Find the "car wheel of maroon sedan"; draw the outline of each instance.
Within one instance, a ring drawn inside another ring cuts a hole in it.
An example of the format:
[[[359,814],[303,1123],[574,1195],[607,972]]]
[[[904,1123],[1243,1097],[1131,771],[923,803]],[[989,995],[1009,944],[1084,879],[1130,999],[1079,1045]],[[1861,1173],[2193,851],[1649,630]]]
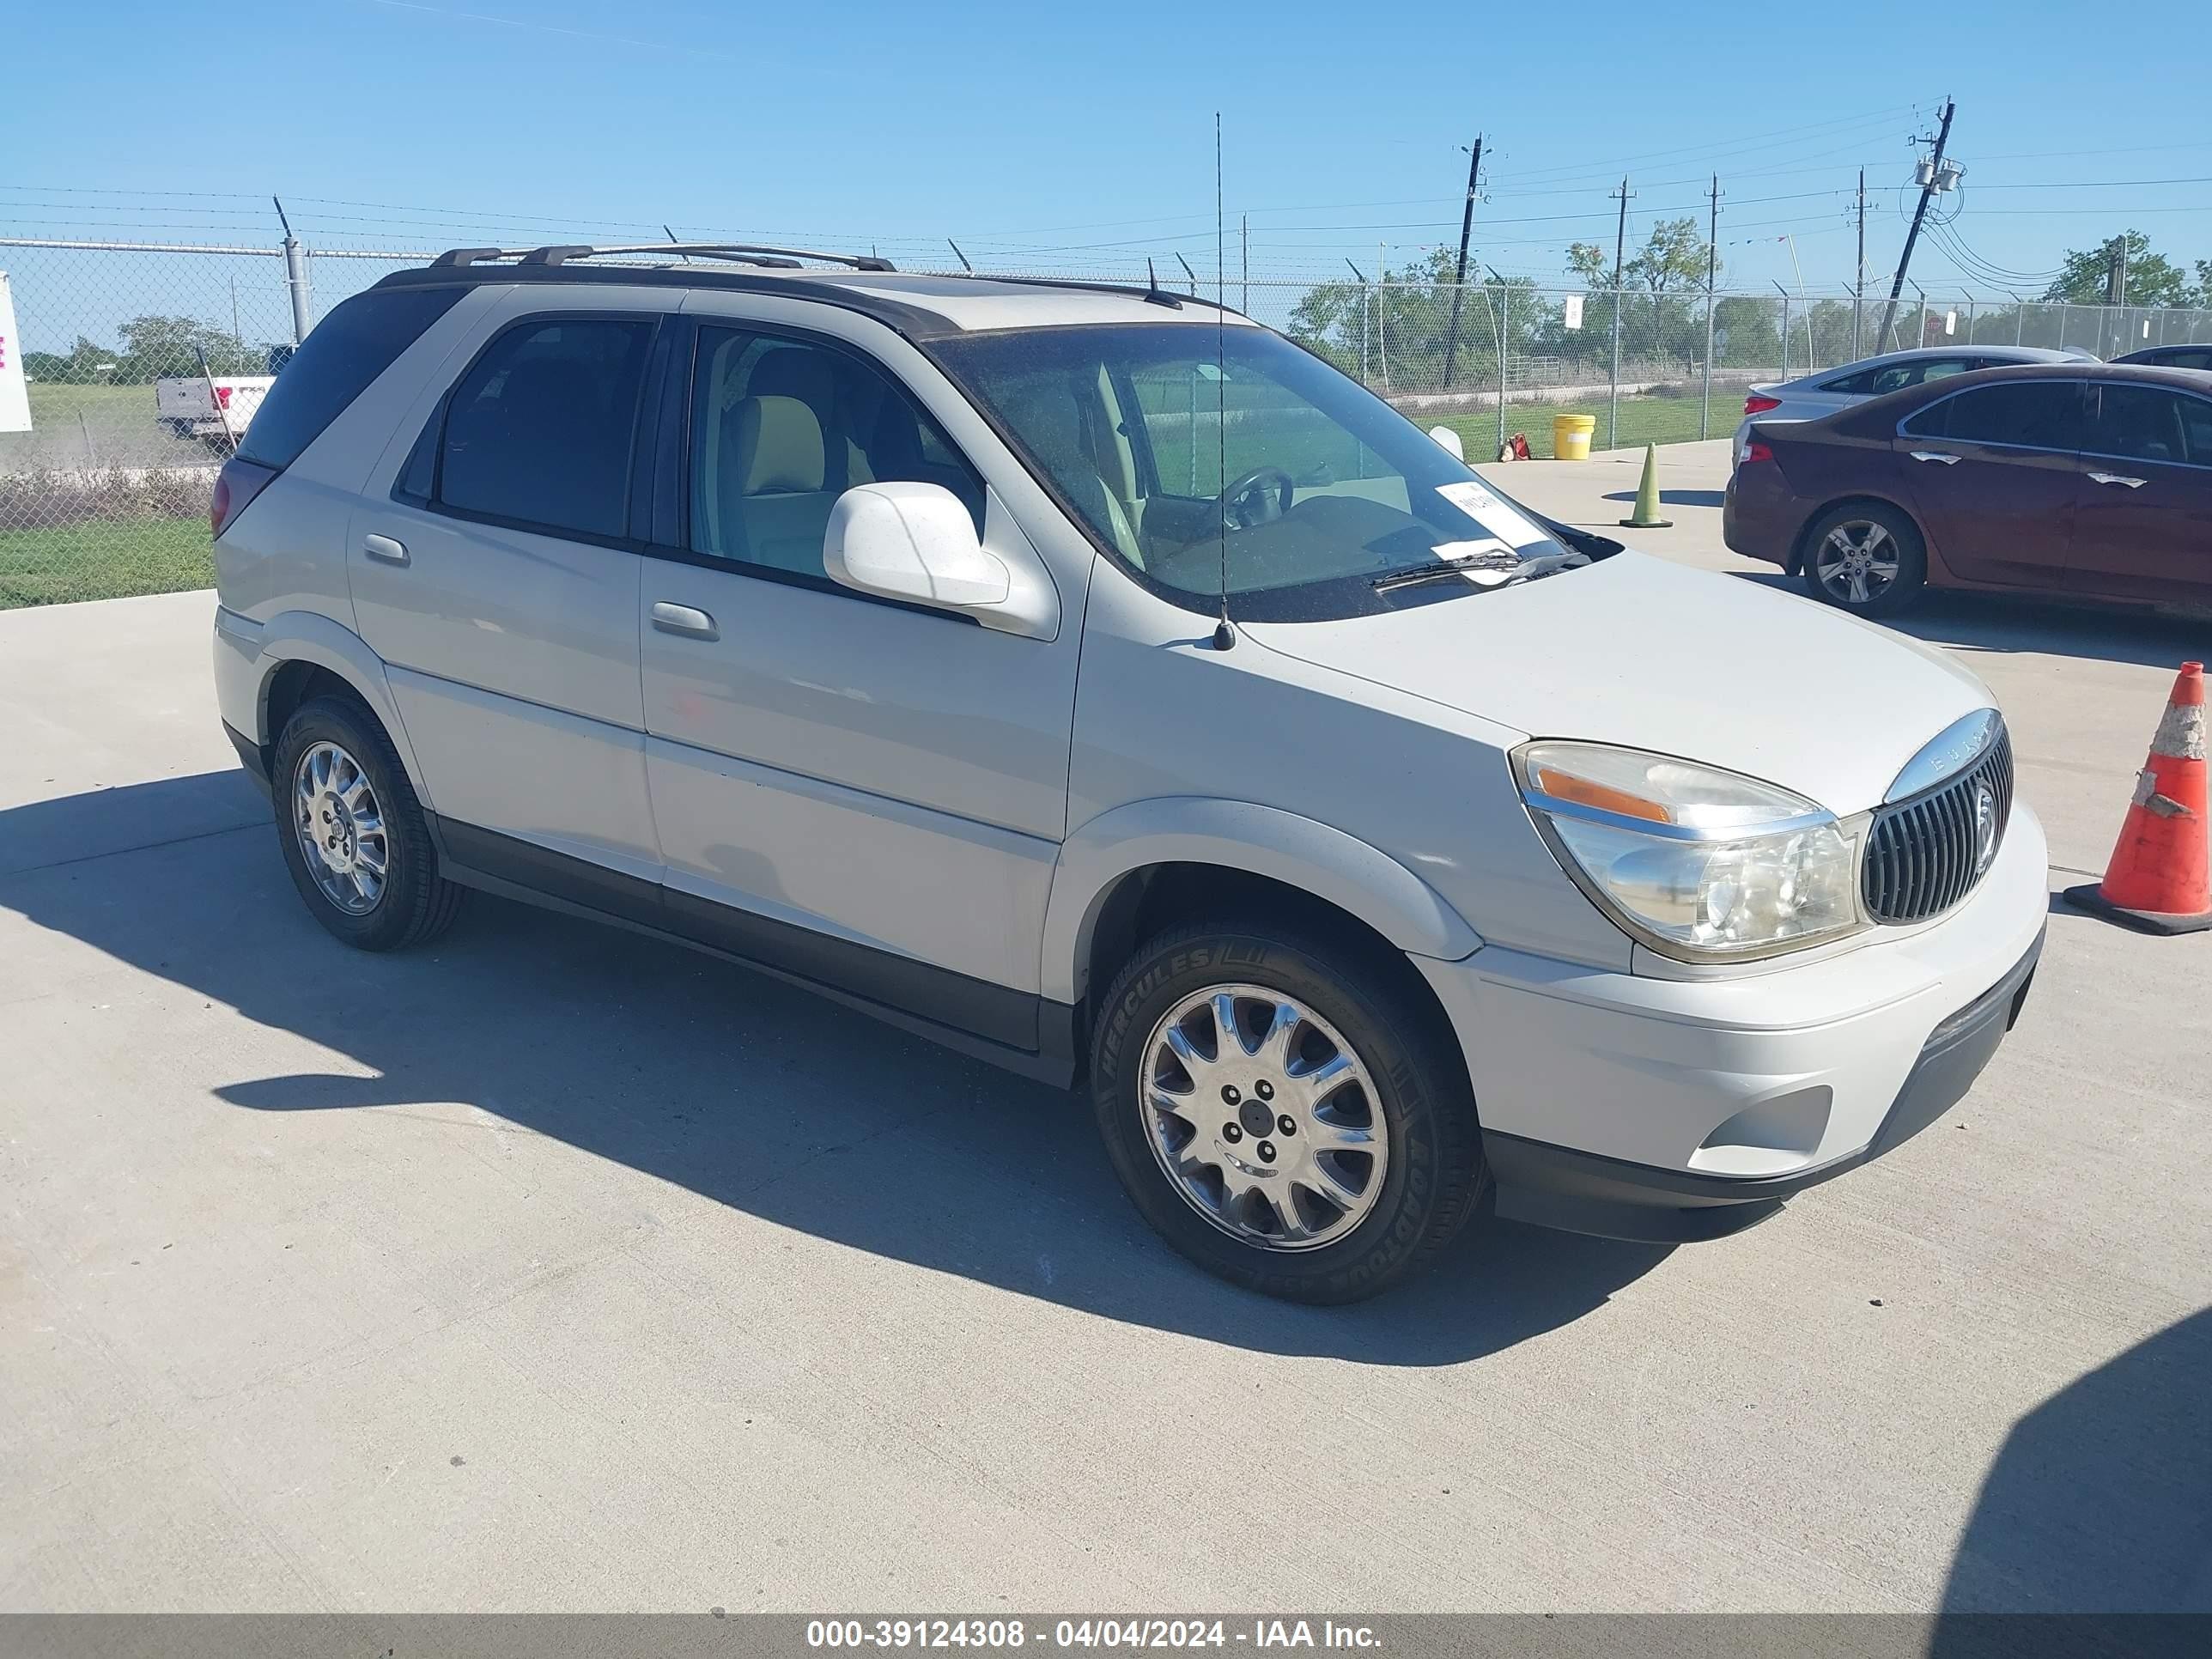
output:
[[[1899,613],[1918,598],[1925,581],[1925,545],[1916,526],[1903,512],[1882,503],[1857,501],[1833,508],[1816,520],[1807,534],[1802,573],[1813,597],[1862,616],[1880,617]]]

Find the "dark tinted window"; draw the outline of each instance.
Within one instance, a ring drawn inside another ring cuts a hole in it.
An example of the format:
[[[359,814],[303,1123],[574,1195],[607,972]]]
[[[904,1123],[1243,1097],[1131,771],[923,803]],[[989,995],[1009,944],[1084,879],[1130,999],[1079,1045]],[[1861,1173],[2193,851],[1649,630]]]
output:
[[[438,471],[436,497],[441,505],[525,523],[600,536],[619,536],[626,525],[628,483],[637,406],[652,327],[641,320],[568,319],[519,325],[494,342],[455,388],[448,402]]]
[[[465,290],[456,288],[374,289],[345,301],[311,331],[307,340],[289,355],[256,413],[239,450],[241,459],[278,469],[290,465],[339,414],[438,318],[453,307]]]
[[[2212,465],[2212,404],[2159,386],[2106,385],[2100,388],[2099,415],[2088,448],[2097,454],[2148,461]]]
[[[802,574],[823,576],[823,546],[830,512],[842,492],[857,484],[893,481],[933,483],[948,489],[968,507],[981,534],[985,493],[981,479],[933,421],[886,373],[856,357],[817,343],[730,329],[704,328],[700,331],[691,420],[690,546],[696,551]]]
[[[2082,388],[2070,382],[2021,380],[1977,387],[1933,404],[1908,419],[1901,428],[1907,434],[2033,448],[2069,451],[2079,448],[2084,435]]]

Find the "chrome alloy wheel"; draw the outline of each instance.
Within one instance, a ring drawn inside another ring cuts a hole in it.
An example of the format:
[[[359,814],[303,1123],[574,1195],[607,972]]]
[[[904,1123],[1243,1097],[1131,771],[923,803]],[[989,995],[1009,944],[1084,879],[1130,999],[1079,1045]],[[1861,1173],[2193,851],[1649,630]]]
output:
[[[306,866],[325,898],[347,915],[365,915],[374,909],[383,893],[388,872],[389,846],[383,813],[365,771],[349,753],[335,743],[319,740],[303,751],[295,769],[292,797],[294,825]]]
[[[1899,572],[1899,551],[1894,538],[1884,526],[1869,520],[1847,520],[1832,529],[1814,552],[1814,574],[1824,590],[1835,599],[1853,605],[1865,605],[1886,592]]]
[[[1182,999],[1155,1026],[1146,1045],[1143,1109],[1148,1145],[1178,1192],[1204,1218],[1241,1242],[1271,1250],[1305,1250],[1342,1239],[1371,1212],[1382,1189],[1389,1152],[1388,1128],[1367,1069],[1345,1039],[1328,1023],[1282,993],[1248,983],[1210,987]]]

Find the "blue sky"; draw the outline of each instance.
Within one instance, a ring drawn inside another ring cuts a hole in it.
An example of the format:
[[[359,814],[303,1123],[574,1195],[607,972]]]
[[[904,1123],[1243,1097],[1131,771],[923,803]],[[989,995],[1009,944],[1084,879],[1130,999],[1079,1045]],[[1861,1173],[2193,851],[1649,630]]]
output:
[[[434,247],[455,243],[718,234],[881,248],[907,264],[949,261],[948,234],[980,264],[1127,272],[1181,253],[1210,276],[1213,254],[1212,112],[1223,112],[1232,279],[1238,215],[1250,214],[1254,276],[1318,276],[1455,239],[1467,142],[1480,130],[1490,143],[1475,252],[1501,272],[1559,281],[1569,240],[1611,240],[1613,181],[1631,174],[1630,239],[1668,210],[1701,212],[1705,176],[1720,172],[1727,284],[1839,290],[1851,281],[1855,246],[1845,209],[1857,166],[1868,168],[1869,271],[1886,276],[1902,242],[1911,135],[1953,94],[1967,189],[1951,233],[1976,260],[2036,288],[2062,252],[2133,226],[2182,262],[2212,257],[2212,129],[2203,121],[2203,41],[2150,21],[2108,33],[2073,6],[1714,7],[1705,21],[1662,5],[1374,7],[1279,0],[1270,5],[719,4],[696,0],[227,0],[215,7],[39,2],[6,25],[12,87],[0,112],[0,234],[265,241],[275,192],[312,243]],[[1923,245],[1913,273],[1931,289],[1997,293],[1942,246]]]

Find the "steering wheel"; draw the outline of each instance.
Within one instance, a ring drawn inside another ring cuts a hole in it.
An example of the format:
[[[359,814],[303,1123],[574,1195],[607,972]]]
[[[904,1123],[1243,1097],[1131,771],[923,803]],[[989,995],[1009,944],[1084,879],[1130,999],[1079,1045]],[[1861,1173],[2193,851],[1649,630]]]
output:
[[[1279,519],[1291,508],[1294,486],[1292,477],[1279,466],[1264,465],[1252,469],[1231,483],[1216,498],[1231,528],[1247,529]],[[1271,483],[1275,485],[1272,495],[1258,494],[1261,485]]]

